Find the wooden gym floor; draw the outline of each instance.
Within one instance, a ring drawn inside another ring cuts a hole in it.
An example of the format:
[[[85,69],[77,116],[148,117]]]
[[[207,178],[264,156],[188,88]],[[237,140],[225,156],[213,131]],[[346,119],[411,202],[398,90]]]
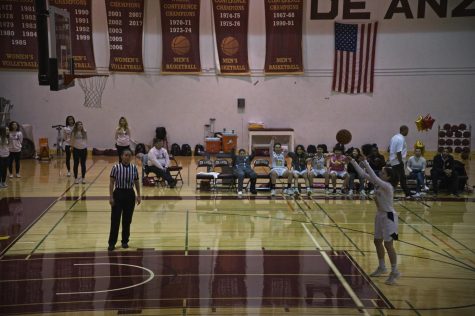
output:
[[[400,217],[400,241],[396,243],[401,277],[395,286],[384,285],[385,277],[372,278],[367,275],[378,265],[372,239],[375,205],[373,200],[335,196],[327,197],[319,190],[311,197],[270,197],[268,192],[261,192],[256,197],[245,195],[239,200],[234,192],[200,193],[194,191],[195,161],[191,158],[177,157],[183,168],[184,185],[174,189],[143,187],[144,201],[135,210],[131,231],[130,249],[106,252],[110,218],[108,195],[109,173],[115,158],[88,157],[87,184],[73,185],[73,179],[65,176],[64,161],[54,159],[47,164],[31,160],[22,161],[21,179],[10,179],[8,189],[0,190],[0,314],[114,315],[118,314],[177,315],[475,315],[475,194],[463,194],[458,198],[441,195],[415,201],[401,199],[394,204]],[[470,174],[471,186],[475,176],[472,162]]]

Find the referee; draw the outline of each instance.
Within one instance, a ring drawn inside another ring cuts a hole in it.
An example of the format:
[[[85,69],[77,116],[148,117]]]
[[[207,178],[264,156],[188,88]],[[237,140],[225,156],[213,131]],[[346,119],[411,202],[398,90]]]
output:
[[[117,242],[121,216],[122,216],[122,248],[128,248],[128,244],[130,233],[130,226],[132,219],[135,203],[140,204],[141,200],[138,172],[136,166],[130,163],[132,155],[131,149],[126,148],[122,153],[120,163],[113,166],[110,177],[110,183],[109,187],[111,211],[111,224],[108,245],[109,243],[108,251],[114,251],[116,242]],[[134,186],[137,192],[137,196],[135,195]]]

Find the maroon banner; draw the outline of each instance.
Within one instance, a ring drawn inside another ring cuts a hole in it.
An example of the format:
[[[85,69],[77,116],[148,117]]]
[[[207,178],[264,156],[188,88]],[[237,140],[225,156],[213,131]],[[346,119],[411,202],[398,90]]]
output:
[[[70,14],[72,51],[74,61],[75,71],[88,70],[96,70],[93,48],[92,37],[92,25],[91,0],[76,0],[72,1],[56,0],[49,0],[49,4],[56,7],[67,10]]]
[[[143,28],[144,0],[106,0],[107,21],[108,25],[110,54],[109,70],[119,72],[144,72],[143,63],[142,50]]]
[[[199,41],[200,2],[201,0],[160,0],[162,34],[162,65],[161,72],[165,74],[169,73],[196,74],[201,72]]]
[[[265,6],[266,28],[266,48],[265,71],[268,74],[303,74],[302,46],[303,0],[265,0]]]
[[[248,49],[248,32],[249,10],[249,4],[248,0],[242,0],[237,2],[236,0],[213,0],[213,14],[214,18],[215,34],[218,56],[217,66],[220,74],[227,75],[242,75],[249,74]]]
[[[36,69],[38,66],[37,43],[36,20],[36,16],[34,0],[0,0],[0,69]]]

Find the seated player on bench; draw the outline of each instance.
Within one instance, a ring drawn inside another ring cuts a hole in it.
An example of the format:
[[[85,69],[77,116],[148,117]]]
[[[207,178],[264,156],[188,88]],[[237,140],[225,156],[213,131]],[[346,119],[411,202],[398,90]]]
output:
[[[253,194],[257,194],[256,187],[256,183],[257,175],[251,167],[251,163],[255,156],[255,152],[253,149],[252,154],[248,155],[244,149],[240,149],[237,156],[233,149],[232,156],[233,173],[237,177],[238,181],[238,195],[242,195],[244,177],[250,177],[250,192]]]

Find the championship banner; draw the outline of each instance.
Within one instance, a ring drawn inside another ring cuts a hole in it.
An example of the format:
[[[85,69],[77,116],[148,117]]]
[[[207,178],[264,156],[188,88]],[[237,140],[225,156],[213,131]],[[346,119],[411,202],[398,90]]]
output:
[[[77,0],[73,1],[55,0],[49,0],[49,4],[56,7],[67,10],[70,14],[71,28],[72,55],[73,55],[75,71],[88,70],[96,70],[93,48],[92,37],[92,27],[91,0]]]
[[[117,72],[144,72],[142,52],[143,27],[144,5],[144,0],[106,0],[107,21],[108,27],[110,55],[109,70]]]
[[[165,74],[174,74],[178,73],[185,74],[199,74],[201,70],[199,42],[200,1],[201,0],[160,0],[162,35],[162,63],[161,72]]]
[[[265,0],[266,36],[266,47],[265,70],[265,74],[302,74],[304,70],[302,58],[302,32],[303,10],[303,0]]]
[[[37,43],[36,16],[34,0],[0,0],[0,69],[36,69],[38,66]]]
[[[249,10],[249,0],[242,0],[238,2],[234,0],[212,0],[216,44],[218,55],[217,67],[220,74],[227,75],[244,75],[249,74],[248,49],[248,32]]]

